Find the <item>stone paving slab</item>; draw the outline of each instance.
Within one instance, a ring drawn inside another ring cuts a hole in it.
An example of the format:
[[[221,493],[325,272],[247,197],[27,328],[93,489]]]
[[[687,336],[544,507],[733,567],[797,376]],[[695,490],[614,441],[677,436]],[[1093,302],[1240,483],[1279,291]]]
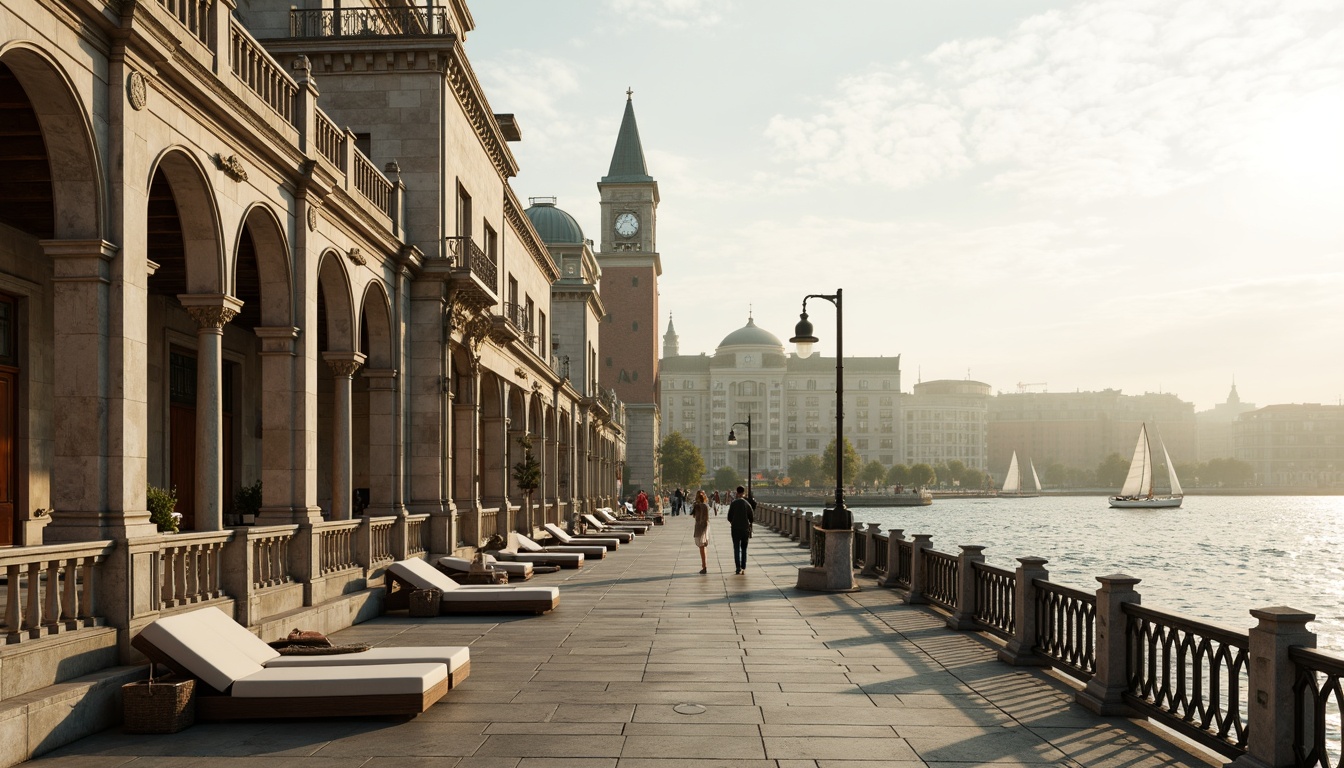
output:
[[[539,575],[528,584],[562,586],[560,609],[540,617],[461,616],[420,619],[391,615],[337,633],[337,640],[389,646],[470,645],[472,675],[428,712],[412,720],[385,718],[201,724],[176,735],[154,736],[102,732],[33,761],[44,768],[308,768],[896,768],[964,766],[1102,768],[1222,765],[1220,758],[1165,739],[1146,723],[1096,717],[1072,703],[1072,685],[1044,670],[1010,667],[994,661],[993,643],[978,635],[947,631],[940,615],[926,607],[904,606],[896,593],[862,579],[863,591],[842,595],[803,593],[792,588],[807,550],[760,528],[752,542],[747,573],[734,576],[726,521],[712,520],[710,573],[701,576],[689,518],[671,518],[666,526],[579,570]],[[687,702],[705,707],[700,714],[681,714],[674,707]]]

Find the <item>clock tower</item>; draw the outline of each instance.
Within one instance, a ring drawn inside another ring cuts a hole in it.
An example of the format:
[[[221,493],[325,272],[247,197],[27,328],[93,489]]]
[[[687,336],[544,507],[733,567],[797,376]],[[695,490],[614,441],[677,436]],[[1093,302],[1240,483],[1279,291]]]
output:
[[[648,172],[633,109],[632,91],[626,90],[627,101],[608,173],[598,182],[601,210],[600,251],[595,255],[602,271],[600,294],[608,313],[601,324],[599,336],[602,359],[598,364],[600,385],[614,389],[626,407],[627,423],[625,492],[632,493],[642,488],[651,493],[661,485],[656,458],[660,427],[658,372],[658,279],[662,273],[656,238],[656,216],[659,199],[658,184]]]

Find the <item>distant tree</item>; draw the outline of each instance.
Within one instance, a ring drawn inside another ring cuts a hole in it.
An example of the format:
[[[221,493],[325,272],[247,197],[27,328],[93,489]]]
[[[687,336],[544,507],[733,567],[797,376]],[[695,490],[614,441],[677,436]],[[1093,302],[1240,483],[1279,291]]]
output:
[[[862,467],[861,459],[856,450],[847,438],[843,438],[844,464],[843,470],[845,483],[851,483],[855,482]],[[833,439],[823,452],[821,459],[821,469],[826,483],[831,484],[836,483],[835,472],[837,460],[836,453],[836,441]]]
[[[678,432],[671,432],[662,442],[658,448],[658,459],[661,465],[662,476],[665,484],[681,487],[700,485],[707,469],[698,447]]]
[[[978,469],[966,468],[963,472],[960,482],[962,488],[973,489],[980,489],[985,487],[988,478],[986,474]]]
[[[1068,484],[1068,470],[1061,462],[1049,462],[1040,468],[1040,476],[1043,484],[1047,486],[1060,487],[1066,487]]]
[[[736,469],[730,466],[723,466],[714,472],[714,487],[721,490],[726,489],[731,491],[740,485],[744,485],[743,479]]]
[[[876,459],[863,466],[858,475],[858,479],[866,485],[873,486],[880,484],[885,479],[887,472],[887,468]]]
[[[967,485],[964,478],[967,469],[965,465],[962,461],[953,459],[946,462],[947,479],[949,485]],[[940,473],[940,481],[942,478],[942,473]]]
[[[1079,468],[1069,467],[1066,471],[1066,487],[1075,488],[1093,488],[1098,486],[1095,474],[1091,471]]]
[[[1231,458],[1216,458],[1211,460],[1204,466],[1202,478],[1204,485],[1210,485],[1220,487],[1242,487],[1254,484],[1254,467],[1247,462]]]
[[[789,463],[788,472],[793,485],[802,486],[808,485],[815,486],[822,484],[824,478],[821,468],[821,458],[816,455],[807,455],[793,458]]]
[[[1191,462],[1189,463],[1176,463],[1176,470],[1181,484],[1185,487],[1205,487],[1209,482],[1208,468],[1205,463]]]
[[[903,464],[896,464],[889,469],[886,479],[886,485],[908,485],[910,481],[910,468]]]
[[[910,484],[917,486],[928,486],[933,484],[936,480],[936,474],[932,466],[926,463],[920,463],[913,465],[910,469]]]
[[[1096,484],[1102,487],[1119,489],[1124,484],[1129,468],[1129,461],[1117,453],[1113,453],[1108,456],[1098,465],[1095,477]]]
[[[932,467],[935,475],[935,479],[934,484],[940,487],[950,484],[949,478],[950,476],[950,471],[944,462],[940,462]]]

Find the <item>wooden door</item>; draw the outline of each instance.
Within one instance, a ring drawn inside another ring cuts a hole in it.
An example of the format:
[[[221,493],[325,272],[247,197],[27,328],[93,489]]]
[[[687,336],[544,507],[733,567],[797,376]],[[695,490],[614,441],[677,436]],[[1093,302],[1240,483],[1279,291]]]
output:
[[[0,370],[0,546],[11,546],[18,542],[16,506],[16,485],[14,452],[15,444],[16,383],[17,371],[5,365]]]

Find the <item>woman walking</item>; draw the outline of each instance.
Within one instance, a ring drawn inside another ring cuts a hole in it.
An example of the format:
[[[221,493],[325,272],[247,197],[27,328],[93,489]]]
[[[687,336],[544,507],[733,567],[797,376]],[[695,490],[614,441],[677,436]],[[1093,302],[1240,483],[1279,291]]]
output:
[[[706,550],[709,540],[709,507],[704,490],[698,490],[691,512],[694,519],[693,540],[698,547],[702,564],[700,574],[707,574],[707,561]]]

